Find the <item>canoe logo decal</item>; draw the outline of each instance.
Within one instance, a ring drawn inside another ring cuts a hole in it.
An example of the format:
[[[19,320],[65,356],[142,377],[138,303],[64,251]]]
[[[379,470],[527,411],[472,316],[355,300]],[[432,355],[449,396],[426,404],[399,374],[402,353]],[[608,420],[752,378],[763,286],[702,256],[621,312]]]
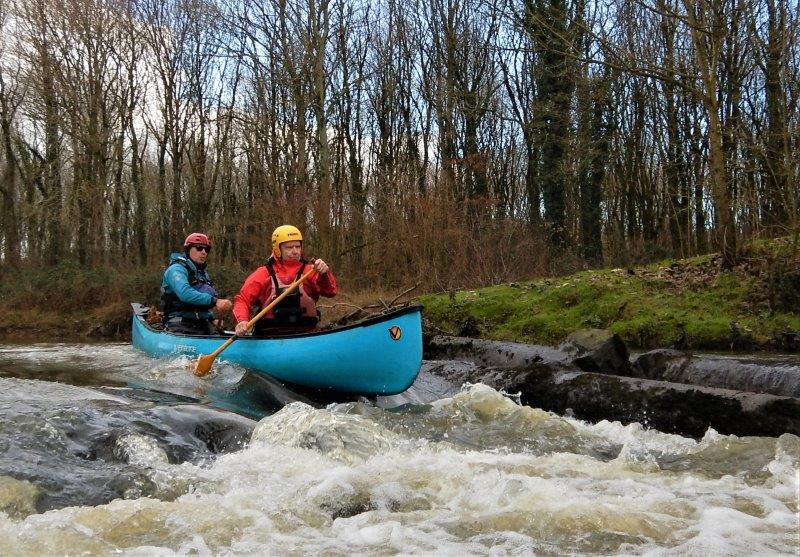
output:
[[[395,325],[389,328],[389,332],[391,339],[396,341],[400,339],[402,335],[402,331],[401,328]]]

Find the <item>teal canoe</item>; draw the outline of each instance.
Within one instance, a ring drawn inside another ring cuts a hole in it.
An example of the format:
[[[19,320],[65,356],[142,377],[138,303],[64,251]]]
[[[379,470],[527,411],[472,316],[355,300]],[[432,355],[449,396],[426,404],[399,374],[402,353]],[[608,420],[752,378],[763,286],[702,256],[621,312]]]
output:
[[[296,335],[266,338],[241,337],[221,353],[217,360],[237,364],[255,373],[265,374],[284,382],[305,387],[359,395],[393,395],[405,390],[416,380],[422,361],[421,306],[410,306],[341,328]],[[230,337],[230,335],[198,336],[179,334],[153,328],[146,323],[147,307],[133,303],[132,343],[134,347],[153,357],[197,356],[211,353]]]

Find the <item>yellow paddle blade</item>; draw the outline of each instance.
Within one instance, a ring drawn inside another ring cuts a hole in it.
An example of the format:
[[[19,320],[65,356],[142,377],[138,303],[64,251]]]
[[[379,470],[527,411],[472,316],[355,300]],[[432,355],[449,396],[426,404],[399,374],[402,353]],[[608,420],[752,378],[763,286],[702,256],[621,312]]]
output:
[[[215,354],[211,354],[207,355],[200,355],[195,365],[194,370],[194,374],[201,377],[206,375],[210,371],[216,356]]]

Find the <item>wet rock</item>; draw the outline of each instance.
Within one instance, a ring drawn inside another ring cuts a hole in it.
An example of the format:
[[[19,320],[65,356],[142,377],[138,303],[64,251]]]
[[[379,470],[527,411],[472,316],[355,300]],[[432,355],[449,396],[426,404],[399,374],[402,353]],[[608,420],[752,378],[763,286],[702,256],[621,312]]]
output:
[[[447,336],[433,336],[425,347],[425,357],[432,359],[463,359],[473,361],[481,365],[515,368],[520,368],[540,363],[553,367],[567,369],[577,368],[583,370],[604,373],[627,375],[631,374],[628,350],[621,338],[607,330],[591,329],[573,333],[563,344],[556,348],[547,346],[510,342]]]
[[[436,336],[431,338],[425,348],[425,358],[430,359],[468,360],[483,365],[512,368],[518,368],[541,362],[553,366],[571,367],[570,355],[552,347],[536,345],[448,336]]]
[[[673,350],[657,350],[641,355],[625,370],[628,376],[583,371],[579,364],[588,367],[624,368],[612,359],[622,355],[609,335],[594,334],[586,340],[580,339],[571,348],[553,349],[548,347],[453,337],[433,337],[426,356],[446,358],[450,361],[431,362],[428,372],[454,384],[484,383],[496,389],[521,394],[521,403],[560,413],[568,413],[588,421],[612,420],[626,423],[635,422],[667,432],[700,437],[711,427],[723,434],[779,436],[783,433],[800,433],[800,397],[800,379],[796,366],[768,366],[721,359],[708,359]],[[581,360],[578,346],[590,347],[604,344],[614,352],[613,357]],[[762,393],[741,391],[755,391],[757,384]]]
[[[710,427],[722,434],[776,436],[786,433],[800,434],[800,399],[696,386],[675,383],[553,368],[540,362],[525,369],[484,368],[485,374],[478,380],[498,390],[519,394],[522,404],[593,422],[605,420],[627,423],[637,422],[661,431],[701,438]]]
[[[644,378],[683,383],[694,385],[783,396],[800,397],[800,366],[792,361],[757,359],[745,357],[730,357],[695,355],[668,349],[651,351],[637,357],[632,366],[633,376]]]
[[[569,335],[558,349],[572,355],[572,361],[576,366],[585,371],[604,373],[610,373],[618,375],[630,375],[629,353],[625,344],[619,336],[606,329],[586,329],[577,331]]]
[[[161,420],[168,425],[171,431],[186,439],[196,439],[203,443],[211,453],[225,453],[239,450],[247,444],[256,425],[255,421],[234,413],[197,405],[177,405],[172,407],[153,409],[154,414],[159,415]],[[168,446],[168,452],[172,461],[179,462],[184,460],[171,453]]]
[[[5,513],[10,517],[14,519],[23,519],[29,515],[37,512],[36,507],[36,503],[41,493],[41,489],[26,480],[20,480],[7,476],[0,476],[0,512]]]
[[[521,391],[523,403],[562,413],[570,408],[576,417],[595,422],[604,419],[626,423],[635,422],[666,432],[701,437],[710,427],[723,434],[778,436],[787,432],[797,434],[800,430],[800,399],[687,385],[677,383],[585,373],[569,375],[562,373],[554,374],[537,370],[512,381],[513,387]]]
[[[491,370],[485,366],[475,364],[471,362],[463,362],[446,360],[441,362],[435,362],[427,368],[428,373],[443,379],[451,383],[460,385],[479,382]]]
[[[186,491],[182,484],[163,485],[154,481],[147,469],[185,462],[204,462],[216,452],[238,449],[247,441],[256,422],[229,412],[193,404],[173,404],[157,406],[151,401],[123,397],[127,389],[93,389],[57,383],[0,377],[0,431],[4,436],[0,451],[0,474],[27,481],[42,491],[31,503],[40,512],[75,505],[100,505],[120,497],[145,496],[172,499]]]
[[[319,505],[321,509],[330,515],[331,519],[346,518],[350,518],[368,511],[372,509],[368,494],[359,493],[354,496],[342,497],[337,500],[327,501]]]
[[[633,377],[662,380],[666,380],[670,376],[678,376],[691,360],[691,355],[678,350],[668,349],[657,349],[642,354],[635,358],[631,367],[631,372],[629,375]]]
[[[787,330],[775,334],[770,344],[774,349],[778,350],[794,352],[800,350],[800,332]]]

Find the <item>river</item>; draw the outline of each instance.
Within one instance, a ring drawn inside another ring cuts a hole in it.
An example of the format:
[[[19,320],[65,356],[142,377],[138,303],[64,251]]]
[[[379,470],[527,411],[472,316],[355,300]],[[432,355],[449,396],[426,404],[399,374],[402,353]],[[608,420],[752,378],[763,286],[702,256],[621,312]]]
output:
[[[0,555],[392,555],[401,554],[456,555],[800,555],[800,439],[790,434],[777,438],[724,436],[710,430],[699,440],[648,430],[638,424],[588,423],[520,405],[512,398],[480,384],[454,389],[424,372],[407,393],[375,400],[325,401],[296,393],[220,362],[208,378],[197,378],[187,371],[187,359],[153,361],[124,344],[0,345]]]

